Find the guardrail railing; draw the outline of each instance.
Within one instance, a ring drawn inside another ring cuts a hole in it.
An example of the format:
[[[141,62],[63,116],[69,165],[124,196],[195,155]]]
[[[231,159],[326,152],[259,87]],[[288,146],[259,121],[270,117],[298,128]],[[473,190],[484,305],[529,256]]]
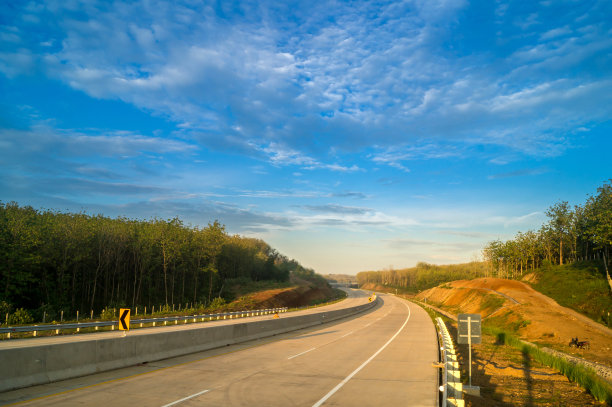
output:
[[[443,386],[441,390],[443,392],[442,407],[450,406],[464,407],[465,403],[462,397],[463,386],[460,379],[460,371],[458,362],[452,339],[443,320],[439,317],[435,319],[438,324],[442,345],[442,360],[444,372],[443,373]]]
[[[142,328],[145,323],[152,323],[154,327],[158,324],[167,325],[172,322],[175,324],[192,322],[202,322],[214,320],[239,318],[287,312],[288,307],[270,309],[238,311],[223,313],[177,316],[137,319],[133,319],[129,322],[131,326],[138,325]],[[95,328],[106,327],[110,326],[113,331],[118,324],[119,320],[113,320],[109,321],[100,321],[76,323],[56,324],[43,324],[26,326],[0,327],[0,333],[6,333],[9,340],[12,333],[21,332],[33,332],[33,336],[37,336],[37,332],[44,331],[56,331],[56,336],[61,330],[76,329],[78,333],[82,328]]]

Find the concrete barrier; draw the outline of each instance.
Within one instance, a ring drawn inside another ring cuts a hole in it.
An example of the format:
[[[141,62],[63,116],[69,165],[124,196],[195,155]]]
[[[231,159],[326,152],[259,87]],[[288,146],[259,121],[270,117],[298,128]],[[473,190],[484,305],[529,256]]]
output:
[[[377,300],[353,307],[304,315],[290,316],[286,314],[281,318],[247,322],[239,322],[229,325],[195,327],[191,329],[155,332],[149,334],[118,337],[15,348],[0,349],[0,392],[35,385],[42,384],[135,365],[141,363],[155,361],[266,337],[309,327],[343,318],[366,310],[377,304]]]

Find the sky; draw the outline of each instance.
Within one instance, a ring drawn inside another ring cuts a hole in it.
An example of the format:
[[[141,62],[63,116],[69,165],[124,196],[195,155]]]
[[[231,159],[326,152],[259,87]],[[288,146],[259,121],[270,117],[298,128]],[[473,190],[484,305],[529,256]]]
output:
[[[217,219],[232,233],[261,238],[285,255],[322,274],[410,267],[421,261],[445,265],[476,260],[487,241],[512,238],[516,232],[539,228],[546,219],[545,210],[560,200],[580,205],[612,176],[612,1],[517,1],[418,0],[406,1],[127,1],[0,1],[0,200],[38,208],[143,219],[180,217],[187,225],[204,226]]]

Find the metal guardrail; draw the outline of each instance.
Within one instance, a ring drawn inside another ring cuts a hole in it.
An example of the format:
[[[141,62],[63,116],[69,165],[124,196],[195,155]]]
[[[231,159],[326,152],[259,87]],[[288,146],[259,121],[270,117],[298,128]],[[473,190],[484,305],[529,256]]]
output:
[[[229,319],[287,312],[288,307],[270,309],[237,311],[225,313],[207,314],[150,318],[136,319],[129,321],[132,326],[137,324],[141,327],[146,323],[152,323],[155,327],[159,322],[166,326],[170,322],[177,324],[181,321],[186,324],[190,320],[193,322],[211,320]],[[28,326],[0,327],[0,334],[5,333],[10,337],[11,333],[22,332],[32,332],[35,337],[38,331],[51,331],[55,330],[57,335],[61,330],[72,329],[76,329],[78,333],[82,328],[94,328],[97,330],[101,327],[106,327],[110,326],[112,331],[119,324],[118,320],[100,321],[78,323],[32,325]]]
[[[463,399],[463,386],[460,379],[460,373],[459,366],[452,339],[445,324],[442,319],[438,317],[435,321],[438,323],[440,335],[442,340],[442,361],[444,366],[443,379],[443,386],[440,390],[443,391],[442,407],[450,406],[464,407],[465,403]]]

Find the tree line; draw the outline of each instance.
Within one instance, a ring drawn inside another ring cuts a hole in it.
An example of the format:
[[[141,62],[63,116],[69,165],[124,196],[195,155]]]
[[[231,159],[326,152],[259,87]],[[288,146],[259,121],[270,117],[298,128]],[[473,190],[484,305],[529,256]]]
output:
[[[436,286],[445,282],[462,279],[471,279],[486,276],[492,276],[504,278],[520,278],[525,272],[534,270],[544,265],[563,264],[580,260],[602,260],[607,273],[612,243],[612,179],[597,189],[597,194],[589,196],[584,204],[571,207],[567,201],[559,201],[546,211],[548,221],[537,230],[517,233],[514,239],[506,241],[497,240],[489,242],[482,251],[484,262],[440,266],[419,262],[416,267],[397,270],[368,271],[357,273],[358,285],[373,284],[415,292]]]
[[[537,230],[517,233],[514,239],[506,241],[497,240],[489,242],[482,251],[483,257],[487,265],[488,274],[506,278],[518,278],[528,270],[533,270],[546,264],[554,264],[561,265],[579,260],[601,259],[607,271],[612,240],[612,183],[612,179],[597,189],[597,194],[589,196],[583,205],[576,205],[572,208],[567,201],[558,201],[546,211],[548,221]]]
[[[0,202],[0,303],[4,308],[32,310],[35,315],[45,313],[49,319],[62,310],[73,315],[78,310],[89,315],[90,309],[97,313],[106,307],[167,305],[172,304],[210,304],[215,298],[222,297],[232,279],[287,281],[292,270],[306,271],[299,263],[280,254],[262,240],[228,234],[223,225],[216,221],[204,227],[189,227],[178,218],[142,220],[35,209],[29,206]]]
[[[416,267],[402,269],[396,270],[392,268],[380,271],[364,271],[357,274],[357,281],[360,287],[369,284],[381,285],[387,287],[400,289],[401,290],[415,293],[419,291],[434,287],[445,282],[450,281],[464,279],[472,279],[482,276],[484,272],[483,264],[479,262],[474,262],[465,264],[445,265],[434,265],[423,262],[419,262]]]

